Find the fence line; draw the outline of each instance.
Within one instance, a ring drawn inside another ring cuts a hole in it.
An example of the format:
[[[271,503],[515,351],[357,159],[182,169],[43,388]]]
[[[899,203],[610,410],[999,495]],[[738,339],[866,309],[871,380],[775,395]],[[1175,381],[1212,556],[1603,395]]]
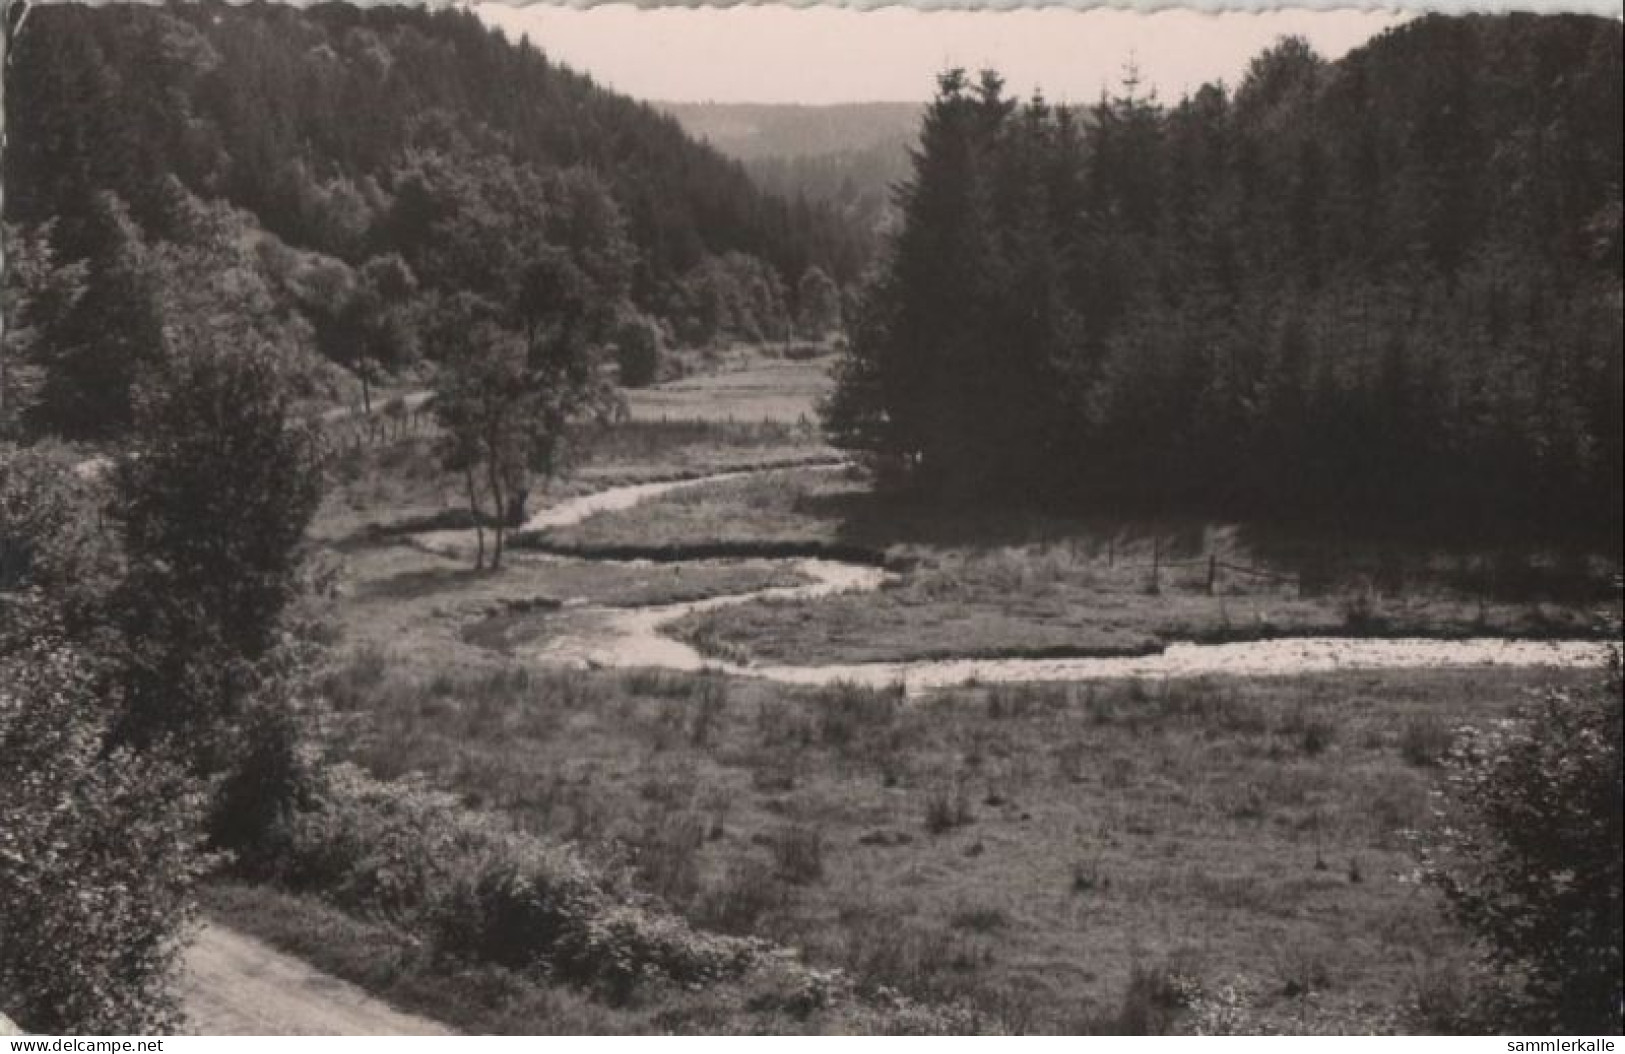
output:
[[[1127,564],[1119,565],[1128,570],[1147,570],[1151,572],[1151,588],[1160,588],[1160,574],[1165,569],[1207,567],[1206,591],[1210,596],[1216,593],[1220,570],[1290,584],[1301,596],[1302,590],[1302,573],[1282,573],[1234,563],[1220,559],[1215,552],[1194,559],[1168,560],[1161,558],[1161,539],[1153,539],[1153,559],[1152,563]],[[1110,563],[1116,567],[1114,558]]]
[[[1220,560],[1215,563],[1219,567],[1233,572],[1280,581],[1291,582],[1295,584],[1300,580],[1300,574],[1285,574],[1231,563]]]

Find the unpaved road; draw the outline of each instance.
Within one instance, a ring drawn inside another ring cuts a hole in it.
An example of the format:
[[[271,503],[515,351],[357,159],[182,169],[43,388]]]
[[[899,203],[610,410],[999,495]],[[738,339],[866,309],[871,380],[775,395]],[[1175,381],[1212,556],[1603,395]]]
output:
[[[434,1021],[397,1011],[354,986],[324,973],[255,939],[209,923],[187,951],[182,999],[188,1019],[188,1033],[199,1035],[447,1035],[451,1032]]]

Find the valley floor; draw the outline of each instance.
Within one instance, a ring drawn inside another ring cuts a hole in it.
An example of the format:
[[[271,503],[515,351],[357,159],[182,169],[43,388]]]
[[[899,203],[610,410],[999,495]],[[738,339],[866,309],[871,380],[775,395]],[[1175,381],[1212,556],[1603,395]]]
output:
[[[1418,876],[1416,831],[1426,831],[1438,768],[1460,725],[1498,719],[1545,687],[1590,684],[1591,669],[1357,670],[1267,677],[1117,678],[1092,684],[969,684],[910,700],[889,687],[798,687],[704,671],[589,669],[547,651],[586,615],[777,590],[781,599],[706,605],[666,627],[704,660],[807,665],[970,655],[1143,654],[1178,640],[1219,641],[1284,635],[1589,638],[1615,568],[1573,555],[1412,552],[1338,539],[1323,548],[1238,525],[945,516],[874,494],[849,471],[785,471],[681,488],[519,539],[503,572],[474,573],[461,550],[427,545],[412,524],[443,526],[457,491],[429,465],[427,436],[358,451],[318,524],[335,573],[341,657],[326,676],[328,752],[387,780],[419,775],[474,808],[630,868],[640,889],[705,930],[769,937],[867,988],[974,1008],[1007,1029],[1044,1032],[1203,1030],[1232,1010],[1261,1031],[1415,1031],[1442,1019],[1461,994],[1469,949]],[[574,488],[724,471],[791,457],[828,458],[813,434],[783,423],[812,397],[798,386],[766,422],[634,420]],[[270,940],[338,957],[331,969],[411,999],[432,987],[405,944],[382,975],[320,947],[331,909],[236,889],[214,907]],[[888,568],[878,591],[813,595],[785,547],[863,555]],[[536,1018],[498,1008],[465,1027],[543,1030]],[[693,397],[693,380],[640,404],[672,407]],[[1210,590],[1208,557],[1262,574],[1227,572]],[[633,1029],[647,1006],[589,1026]]]

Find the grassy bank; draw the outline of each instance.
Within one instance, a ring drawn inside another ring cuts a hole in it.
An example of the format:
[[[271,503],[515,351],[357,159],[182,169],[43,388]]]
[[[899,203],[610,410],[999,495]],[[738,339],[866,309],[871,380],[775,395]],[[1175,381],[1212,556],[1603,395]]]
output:
[[[311,776],[301,799],[236,866],[236,874],[256,881],[221,882],[206,894],[214,916],[366,988],[395,1005],[468,1031],[535,1033],[962,1033],[983,1027],[977,1017],[952,1008],[925,1006],[885,992],[861,992],[844,973],[808,969],[791,950],[760,940],[709,933],[691,926],[628,884],[621,861],[515,830],[508,817],[473,811],[413,781],[381,782],[342,765]]]
[[[925,1001],[968,1004],[1020,1031],[1188,1030],[1222,993],[1244,992],[1255,1020],[1312,1030],[1422,1027],[1458,995],[1466,948],[1416,876],[1407,832],[1428,825],[1428,791],[1458,725],[1495,719],[1534,685],[1583,675],[1468,671],[1325,676],[1259,683],[1211,682],[962,690],[907,706],[888,693],[841,689],[802,691],[704,676],[511,672],[431,681],[406,670],[381,670],[350,702],[362,719],[344,738],[343,753],[384,778],[420,771],[470,805],[627,862],[637,887],[708,931],[764,936],[802,949],[814,964],[840,968],[866,990],[896,989]]]

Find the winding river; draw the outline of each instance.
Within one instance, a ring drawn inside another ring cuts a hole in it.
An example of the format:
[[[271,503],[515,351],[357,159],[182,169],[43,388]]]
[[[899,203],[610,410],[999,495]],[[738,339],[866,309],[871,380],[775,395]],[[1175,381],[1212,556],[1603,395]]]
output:
[[[1576,667],[1599,664],[1606,645],[1594,640],[1565,640],[1300,637],[1218,644],[1173,643],[1157,654],[1136,657],[947,659],[798,666],[729,662],[706,656],[664,632],[665,627],[688,614],[762,600],[808,600],[841,592],[878,590],[888,575],[879,568],[827,559],[784,560],[807,580],[806,584],[768,588],[688,602],[633,608],[617,608],[567,603],[564,611],[549,615],[551,632],[546,640],[521,649],[520,655],[540,662],[617,668],[654,667],[682,671],[717,670],[794,685],[823,685],[846,682],[878,687],[900,685],[911,695],[962,684],[1100,680],[1137,677],[1268,676],[1348,670],[1490,666],[1515,667]],[[730,472],[697,478],[618,487],[561,502],[528,520],[527,531],[569,526],[600,512],[626,510],[645,500],[682,489],[749,477],[753,472]],[[420,544],[443,551],[468,544],[467,532],[444,531],[418,537]]]

